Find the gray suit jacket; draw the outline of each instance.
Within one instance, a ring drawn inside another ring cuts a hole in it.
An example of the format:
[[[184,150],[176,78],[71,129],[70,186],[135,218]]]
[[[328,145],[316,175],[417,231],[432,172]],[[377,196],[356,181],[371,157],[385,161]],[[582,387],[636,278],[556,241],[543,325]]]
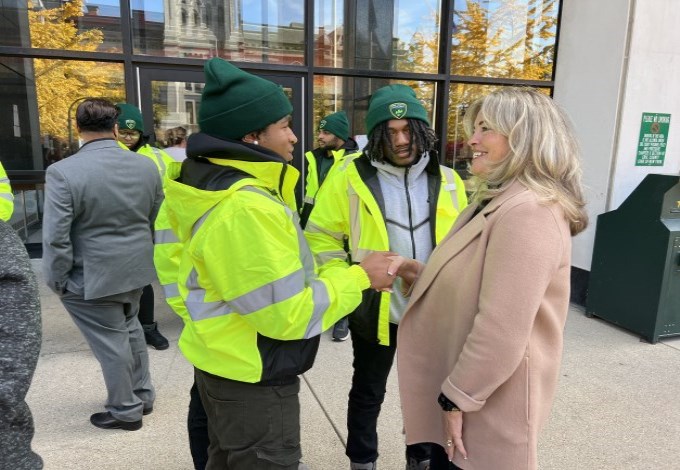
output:
[[[60,294],[67,290],[82,295],[84,299],[93,299],[129,291],[145,286],[155,279],[153,256],[152,225],[163,197],[162,184],[158,170],[152,161],[144,156],[124,150],[112,139],[88,141],[76,154],[49,167],[46,174],[43,232],[43,272],[48,286]]]

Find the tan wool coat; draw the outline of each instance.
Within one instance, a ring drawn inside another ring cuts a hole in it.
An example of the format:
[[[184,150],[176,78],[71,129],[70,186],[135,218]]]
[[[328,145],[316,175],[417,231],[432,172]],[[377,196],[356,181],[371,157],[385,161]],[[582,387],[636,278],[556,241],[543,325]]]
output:
[[[434,442],[444,446],[445,440],[441,409],[436,400],[441,391],[463,411],[463,441],[469,457],[466,461],[457,453],[453,463],[466,470],[524,470],[537,468],[537,442],[540,429],[548,417],[557,384],[570,289],[571,235],[561,207],[555,204],[540,205],[535,194],[515,181],[472,219],[476,204],[471,205],[461,214],[447,237],[437,246],[415,286],[398,334],[398,375],[407,443]]]

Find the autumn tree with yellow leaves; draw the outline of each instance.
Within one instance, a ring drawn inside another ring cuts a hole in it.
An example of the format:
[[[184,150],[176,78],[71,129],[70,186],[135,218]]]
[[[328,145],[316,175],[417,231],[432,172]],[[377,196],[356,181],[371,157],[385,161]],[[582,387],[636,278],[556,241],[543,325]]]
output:
[[[65,140],[68,138],[68,119],[69,109],[80,98],[91,96],[105,97],[115,102],[124,100],[124,90],[122,66],[118,64],[108,64],[99,62],[36,58],[33,61],[41,134]],[[83,0],[70,0],[54,8],[36,8],[36,4],[29,1],[28,15],[32,47],[37,48],[84,51],[89,52],[96,51],[103,41],[103,34],[100,30],[94,29],[79,32],[77,18],[83,16]]]
[[[466,0],[465,7],[454,11],[453,24],[451,62],[451,75],[474,77],[508,78],[534,80],[550,80],[552,76],[555,42],[555,30],[557,18],[557,0],[510,0],[483,2],[476,0]],[[463,117],[467,105],[496,88],[495,86],[457,83],[452,85],[449,96],[448,131],[447,140],[458,146],[464,138]],[[428,35],[418,32],[412,38],[404,61],[399,69],[422,73],[432,73],[436,71],[440,40],[438,32]],[[423,88],[415,89],[425,103],[430,100]],[[433,12],[434,20],[439,24],[438,12]]]

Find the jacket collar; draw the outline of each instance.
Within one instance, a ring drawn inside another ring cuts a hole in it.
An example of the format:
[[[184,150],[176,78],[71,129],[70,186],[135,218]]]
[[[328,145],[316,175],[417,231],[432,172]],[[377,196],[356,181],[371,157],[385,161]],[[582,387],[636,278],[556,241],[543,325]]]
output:
[[[270,162],[287,164],[285,159],[281,156],[274,152],[261,146],[247,143],[242,141],[220,138],[215,137],[205,133],[200,132],[191,135],[187,140],[187,145],[186,152],[188,158],[208,158],[238,160],[252,162]]]
[[[455,256],[480,235],[487,223],[486,215],[493,213],[505,203],[526,190],[525,186],[514,180],[504,184],[508,187],[500,194],[494,198],[474,217],[475,211],[479,204],[471,204],[459,215],[452,229],[439,244],[431,256],[426,270],[418,281],[412,294],[412,302],[424,292],[448,260]],[[446,254],[442,256],[434,256],[441,251]]]
[[[85,150],[95,150],[107,148],[118,147],[118,143],[115,139],[111,138],[101,138],[99,139],[94,139],[84,143],[78,151]]]
[[[485,217],[495,211],[505,202],[527,188],[516,180],[511,180],[503,185],[505,188],[502,193],[491,199],[479,213]],[[475,214],[480,203],[473,203],[468,206],[458,217],[450,233],[456,232],[461,227],[469,222]]]

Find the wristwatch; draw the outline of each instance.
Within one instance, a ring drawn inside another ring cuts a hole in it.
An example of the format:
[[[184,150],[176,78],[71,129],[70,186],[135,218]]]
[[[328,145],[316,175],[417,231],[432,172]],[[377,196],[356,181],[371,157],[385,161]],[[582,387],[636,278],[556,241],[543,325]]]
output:
[[[449,412],[461,411],[459,407],[452,401],[442,393],[441,392],[438,398],[438,402],[441,407],[444,411]]]

